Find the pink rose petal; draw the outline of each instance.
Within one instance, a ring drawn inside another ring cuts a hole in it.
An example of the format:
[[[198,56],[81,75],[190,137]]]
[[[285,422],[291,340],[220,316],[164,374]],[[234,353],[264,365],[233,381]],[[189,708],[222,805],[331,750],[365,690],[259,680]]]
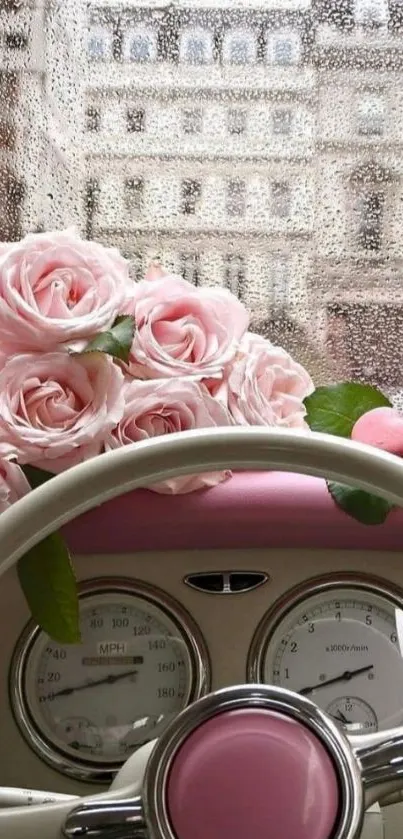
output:
[[[220,385],[209,384],[210,391],[227,406],[235,422],[240,425],[279,426],[297,429],[307,429],[304,418],[306,413],[303,401],[314,389],[313,383],[307,371],[292,358],[285,350],[273,345],[266,339],[252,333],[246,333],[240,344],[239,350],[232,363],[228,365],[225,371],[224,380]]]
[[[31,488],[20,466],[5,459],[0,459],[0,513],[5,510],[14,503],[29,492]]]
[[[231,419],[227,411],[218,401],[211,397],[207,389],[194,379],[173,379],[146,381],[127,380],[124,387],[125,406],[123,415],[117,425],[108,435],[106,442],[106,449],[112,449],[135,442],[166,434],[199,428],[226,426],[231,425]],[[229,477],[231,473],[227,471],[198,475],[184,476],[167,480],[151,487],[154,491],[167,494],[176,494],[190,492],[200,488],[214,486]]]
[[[137,283],[127,311],[135,317],[136,331],[131,351],[128,370],[132,375],[143,379],[185,376],[221,378],[224,367],[235,355],[239,342],[248,326],[249,317],[245,308],[234,295],[225,289],[196,288],[182,278],[170,275]]]
[[[96,333],[109,327],[117,315],[123,311],[133,290],[133,284],[129,277],[127,263],[116,249],[106,248],[100,244],[83,240],[73,231],[65,231],[29,235],[20,242],[9,244],[0,248],[0,328],[1,342],[12,351],[51,350],[62,344],[90,338]]]
[[[0,372],[0,452],[4,455],[17,455],[19,463],[35,465],[56,473],[101,453],[106,436],[121,418],[124,411],[123,374],[110,356],[96,352],[76,356],[63,352],[18,355],[11,359]]]

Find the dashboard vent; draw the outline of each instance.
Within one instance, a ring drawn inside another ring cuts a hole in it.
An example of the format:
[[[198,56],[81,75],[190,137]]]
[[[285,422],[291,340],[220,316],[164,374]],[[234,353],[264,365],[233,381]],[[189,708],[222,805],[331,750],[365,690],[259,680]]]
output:
[[[207,593],[230,594],[242,593],[254,590],[267,582],[269,578],[266,573],[257,571],[253,572],[239,571],[224,571],[220,572],[204,572],[189,574],[184,579],[185,584],[199,591]]]

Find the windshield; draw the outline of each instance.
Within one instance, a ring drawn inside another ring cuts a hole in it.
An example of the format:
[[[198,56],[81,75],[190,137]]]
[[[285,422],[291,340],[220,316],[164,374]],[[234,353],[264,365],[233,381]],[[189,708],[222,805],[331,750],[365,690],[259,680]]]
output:
[[[90,4],[81,0],[1,0],[0,5],[1,56],[0,93],[1,199],[0,240],[14,240],[29,232],[74,226],[86,237],[118,246],[131,263],[132,278],[141,279],[150,261],[155,259],[197,285],[220,285],[231,289],[250,309],[253,328],[291,351],[309,370],[316,384],[349,378],[376,384],[397,398],[403,388],[401,327],[403,322],[402,275],[403,3],[398,0],[275,0],[102,0]]]

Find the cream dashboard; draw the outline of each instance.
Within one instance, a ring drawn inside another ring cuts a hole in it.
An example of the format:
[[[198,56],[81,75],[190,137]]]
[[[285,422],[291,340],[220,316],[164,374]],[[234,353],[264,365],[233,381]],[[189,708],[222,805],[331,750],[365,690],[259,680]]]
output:
[[[51,642],[30,622],[15,571],[5,574],[0,591],[1,649],[0,653],[1,783],[2,787],[34,788],[80,796],[104,788],[120,765],[140,745],[156,737],[182,707],[209,690],[247,681],[264,681],[282,685],[314,699],[348,732],[359,734],[403,723],[403,667],[401,661],[403,590],[402,556],[392,551],[289,550],[277,549],[195,550],[76,556],[74,561],[79,579],[83,644],[67,648]],[[387,839],[395,839],[394,821],[400,824],[399,806],[387,809],[388,827]]]

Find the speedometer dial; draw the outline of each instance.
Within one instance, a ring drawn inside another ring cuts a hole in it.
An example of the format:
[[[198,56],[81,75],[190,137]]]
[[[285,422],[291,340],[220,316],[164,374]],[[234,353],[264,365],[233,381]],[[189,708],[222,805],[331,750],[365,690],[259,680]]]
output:
[[[265,616],[256,634],[251,650],[249,665],[249,676],[251,680],[282,686],[308,697],[326,711],[350,734],[361,734],[403,723],[403,663],[398,628],[401,623],[403,600],[378,580],[359,579],[349,576],[343,579],[328,578],[314,581],[292,592]]]
[[[11,688],[15,715],[24,735],[46,760],[68,774],[99,780],[110,775],[137,747],[160,735],[170,720],[192,700],[208,689],[208,660],[202,639],[191,618],[173,601],[154,589],[125,580],[97,580],[82,587],[80,602],[82,644],[64,646],[54,642],[37,628],[29,627],[21,639],[16,651],[11,678]]]

